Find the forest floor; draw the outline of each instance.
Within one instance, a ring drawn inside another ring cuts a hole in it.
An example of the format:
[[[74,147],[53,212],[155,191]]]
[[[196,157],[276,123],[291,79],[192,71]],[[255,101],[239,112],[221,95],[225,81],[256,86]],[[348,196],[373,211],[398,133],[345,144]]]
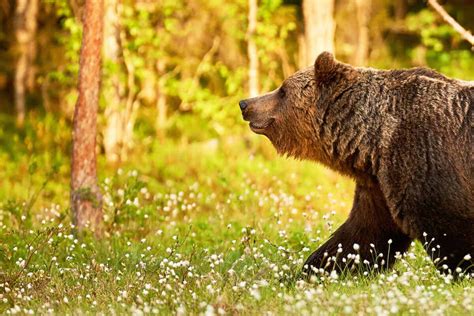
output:
[[[69,222],[67,164],[53,166],[51,155],[17,157],[16,165],[7,165],[0,172],[4,184],[0,190],[0,314],[97,314],[185,314],[298,315],[310,314],[323,315],[348,314],[368,315],[465,315],[474,314],[474,281],[467,278],[457,281],[439,274],[418,242],[398,261],[393,270],[377,275],[333,275],[305,281],[300,273],[303,262],[345,219],[351,206],[354,183],[316,164],[277,157],[270,146],[264,145],[256,151],[253,144],[249,148],[235,140],[221,142],[217,141],[187,145],[168,143],[151,146],[147,154],[135,152],[132,162],[119,169],[106,168],[100,163],[105,225],[105,237],[98,241],[90,236],[76,237]]]

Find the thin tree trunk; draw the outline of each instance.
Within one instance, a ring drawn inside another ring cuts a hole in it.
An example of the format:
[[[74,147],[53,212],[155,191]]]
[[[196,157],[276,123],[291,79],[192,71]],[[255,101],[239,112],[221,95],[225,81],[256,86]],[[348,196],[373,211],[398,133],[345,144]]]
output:
[[[33,67],[36,54],[36,43],[35,39],[37,24],[38,0],[17,0],[14,18],[14,25],[18,56],[16,61],[14,83],[14,99],[18,125],[23,127],[26,112],[25,99],[26,89],[31,90],[34,84],[34,71]]]
[[[101,232],[102,213],[101,206],[101,197],[97,183],[96,150],[97,116],[99,96],[101,71],[101,53],[103,37],[104,0],[86,0],[83,15],[83,36],[80,57],[80,66],[78,88],[78,98],[75,109],[74,117],[71,171],[71,204],[73,215],[73,221],[79,231],[88,227],[99,236]]]
[[[353,63],[358,66],[365,66],[367,65],[369,50],[369,30],[368,26],[370,18],[371,0],[355,0],[357,21],[357,39],[356,48],[353,59]]]
[[[306,66],[313,64],[316,58],[321,52],[326,51],[334,53],[334,34],[335,30],[334,13],[334,0],[303,0],[303,11],[305,31],[306,61]]]
[[[284,78],[287,78],[288,77],[295,72],[295,71],[294,67],[290,63],[288,54],[285,48],[280,46],[276,52],[277,54],[280,58],[282,65],[283,74]]]
[[[164,139],[164,132],[166,124],[167,118],[167,101],[166,94],[164,90],[165,86],[165,82],[164,78],[163,78],[166,66],[166,62],[161,59],[156,63],[156,70],[159,77],[157,81],[157,97],[156,101],[157,117],[155,124],[155,127],[157,135],[160,139]]]
[[[116,68],[113,73],[109,76],[108,81],[110,84],[104,92],[106,97],[107,103],[105,110],[106,125],[103,134],[103,142],[106,158],[109,163],[116,163],[120,160],[122,143],[124,138],[123,117],[123,112],[120,92],[121,90],[121,84]],[[118,4],[116,0],[105,0],[104,42],[104,56],[107,62],[117,66],[121,64],[120,57],[120,34],[119,23]]]
[[[394,5],[395,15],[395,20],[397,21],[401,21],[406,17],[407,9],[407,5],[406,0],[396,0]]]
[[[306,46],[306,42],[304,33],[300,33],[297,37],[298,49],[298,67],[301,69],[307,66],[307,62],[308,58],[306,56],[307,49]]]
[[[247,34],[248,40],[248,44],[247,51],[248,49],[249,67],[249,93],[251,97],[257,96],[259,92],[258,86],[259,86],[258,70],[259,66],[258,61],[258,53],[255,41],[255,36],[257,21],[257,13],[258,7],[257,0],[249,0],[248,25],[248,30]]]
[[[133,131],[138,112],[139,103],[137,100],[138,96],[135,79],[135,66],[131,63],[126,51],[123,50],[123,46],[121,46],[122,50],[122,56],[127,75],[127,89],[126,87],[127,94],[125,102],[125,107],[121,113],[121,121],[123,134],[120,140],[120,160],[127,160],[129,151],[133,146]],[[125,42],[125,36],[123,32],[121,34],[121,42]]]
[[[133,147],[133,132],[137,114],[138,107],[134,65],[129,61],[130,57],[127,53],[122,44],[126,41],[126,36],[120,25],[120,3],[116,0],[107,0],[107,6],[105,23],[106,53],[106,57],[112,62],[120,66],[120,69],[125,71],[127,78],[126,84],[121,83],[117,74],[112,74],[111,79],[113,88],[109,92],[110,98],[106,110],[106,125],[104,133],[104,145],[107,162],[114,163],[127,160],[128,151]]]

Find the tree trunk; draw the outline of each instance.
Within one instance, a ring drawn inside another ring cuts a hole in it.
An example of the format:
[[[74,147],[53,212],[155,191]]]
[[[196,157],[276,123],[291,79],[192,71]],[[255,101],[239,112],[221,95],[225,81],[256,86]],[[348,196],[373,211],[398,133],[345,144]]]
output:
[[[120,160],[124,129],[123,126],[123,112],[120,92],[121,90],[121,84],[119,79],[117,66],[121,64],[120,57],[120,32],[119,25],[118,4],[116,0],[105,0],[104,42],[104,55],[106,62],[115,66],[113,71],[107,80],[109,84],[104,92],[107,102],[105,110],[106,125],[103,134],[103,143],[107,161],[114,164]]]
[[[259,86],[258,71],[258,53],[255,41],[255,36],[257,21],[257,13],[258,7],[257,0],[249,0],[248,25],[247,37],[248,39],[248,44],[247,51],[248,49],[249,67],[249,94],[251,98],[258,95],[259,91],[258,84]]]
[[[406,17],[407,9],[407,5],[406,0],[396,0],[395,3],[394,7],[395,13],[395,19],[397,22],[401,21]]]
[[[307,66],[307,59],[306,54],[307,50],[306,46],[306,42],[305,38],[304,33],[299,33],[297,37],[298,51],[298,56],[297,54],[298,62],[298,67],[301,69]]]
[[[305,33],[306,60],[305,65],[312,65],[319,54],[324,51],[328,51],[334,53],[334,34],[335,30],[334,13],[334,0],[303,0],[303,10]]]
[[[14,100],[17,118],[17,124],[23,127],[26,112],[25,99],[26,89],[32,90],[34,83],[34,71],[33,67],[36,54],[36,42],[35,38],[37,25],[38,0],[17,0],[14,18],[14,25],[18,56],[16,61],[14,83]]]
[[[167,118],[167,100],[165,90],[164,92],[165,86],[165,81],[163,77],[165,70],[166,66],[166,62],[161,59],[156,63],[156,71],[159,78],[157,81],[157,93],[156,102],[157,118],[155,123],[155,127],[158,139],[164,139],[165,134],[165,130]]]
[[[368,26],[370,18],[371,0],[355,0],[357,23],[357,37],[356,48],[353,59],[353,64],[357,66],[365,66],[367,65],[369,50],[369,30]]]
[[[104,145],[107,162],[114,163],[127,160],[129,149],[133,147],[133,131],[136,119],[138,108],[135,73],[134,65],[130,61],[130,57],[124,49],[123,44],[126,39],[126,35],[120,25],[120,2],[117,0],[107,0],[105,22],[105,55],[108,61],[116,65],[121,70],[125,71],[127,80],[126,83],[121,82],[117,73],[111,75],[110,80],[111,86],[107,94],[110,98],[105,112],[106,120],[106,125],[104,133]]]
[[[88,227],[99,236],[101,232],[102,213],[101,206],[101,197],[97,183],[96,150],[97,117],[101,71],[101,53],[103,37],[104,0],[86,0],[83,15],[83,36],[80,57],[80,65],[78,85],[78,98],[75,109],[74,117],[71,171],[71,204],[73,215],[73,221],[79,231]]]

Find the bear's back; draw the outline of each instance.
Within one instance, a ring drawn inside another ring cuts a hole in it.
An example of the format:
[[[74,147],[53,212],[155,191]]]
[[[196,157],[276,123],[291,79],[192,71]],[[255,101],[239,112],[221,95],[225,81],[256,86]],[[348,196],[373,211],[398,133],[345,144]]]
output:
[[[395,115],[399,118],[401,133],[412,134],[407,139],[425,138],[430,146],[438,147],[438,154],[443,156],[465,172],[471,187],[471,197],[474,192],[474,82],[449,78],[433,70],[425,68],[412,68],[414,69],[389,71],[387,74],[395,84],[395,93],[399,100]],[[422,148],[427,151],[434,148]],[[437,159],[443,159],[439,155]]]

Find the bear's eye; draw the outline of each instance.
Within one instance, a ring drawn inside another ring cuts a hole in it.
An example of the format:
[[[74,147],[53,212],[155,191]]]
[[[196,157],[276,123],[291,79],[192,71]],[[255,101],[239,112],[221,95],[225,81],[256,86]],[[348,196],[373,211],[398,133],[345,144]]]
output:
[[[280,87],[279,92],[278,90],[279,97],[283,98],[284,96],[285,98],[286,92],[283,87]]]

